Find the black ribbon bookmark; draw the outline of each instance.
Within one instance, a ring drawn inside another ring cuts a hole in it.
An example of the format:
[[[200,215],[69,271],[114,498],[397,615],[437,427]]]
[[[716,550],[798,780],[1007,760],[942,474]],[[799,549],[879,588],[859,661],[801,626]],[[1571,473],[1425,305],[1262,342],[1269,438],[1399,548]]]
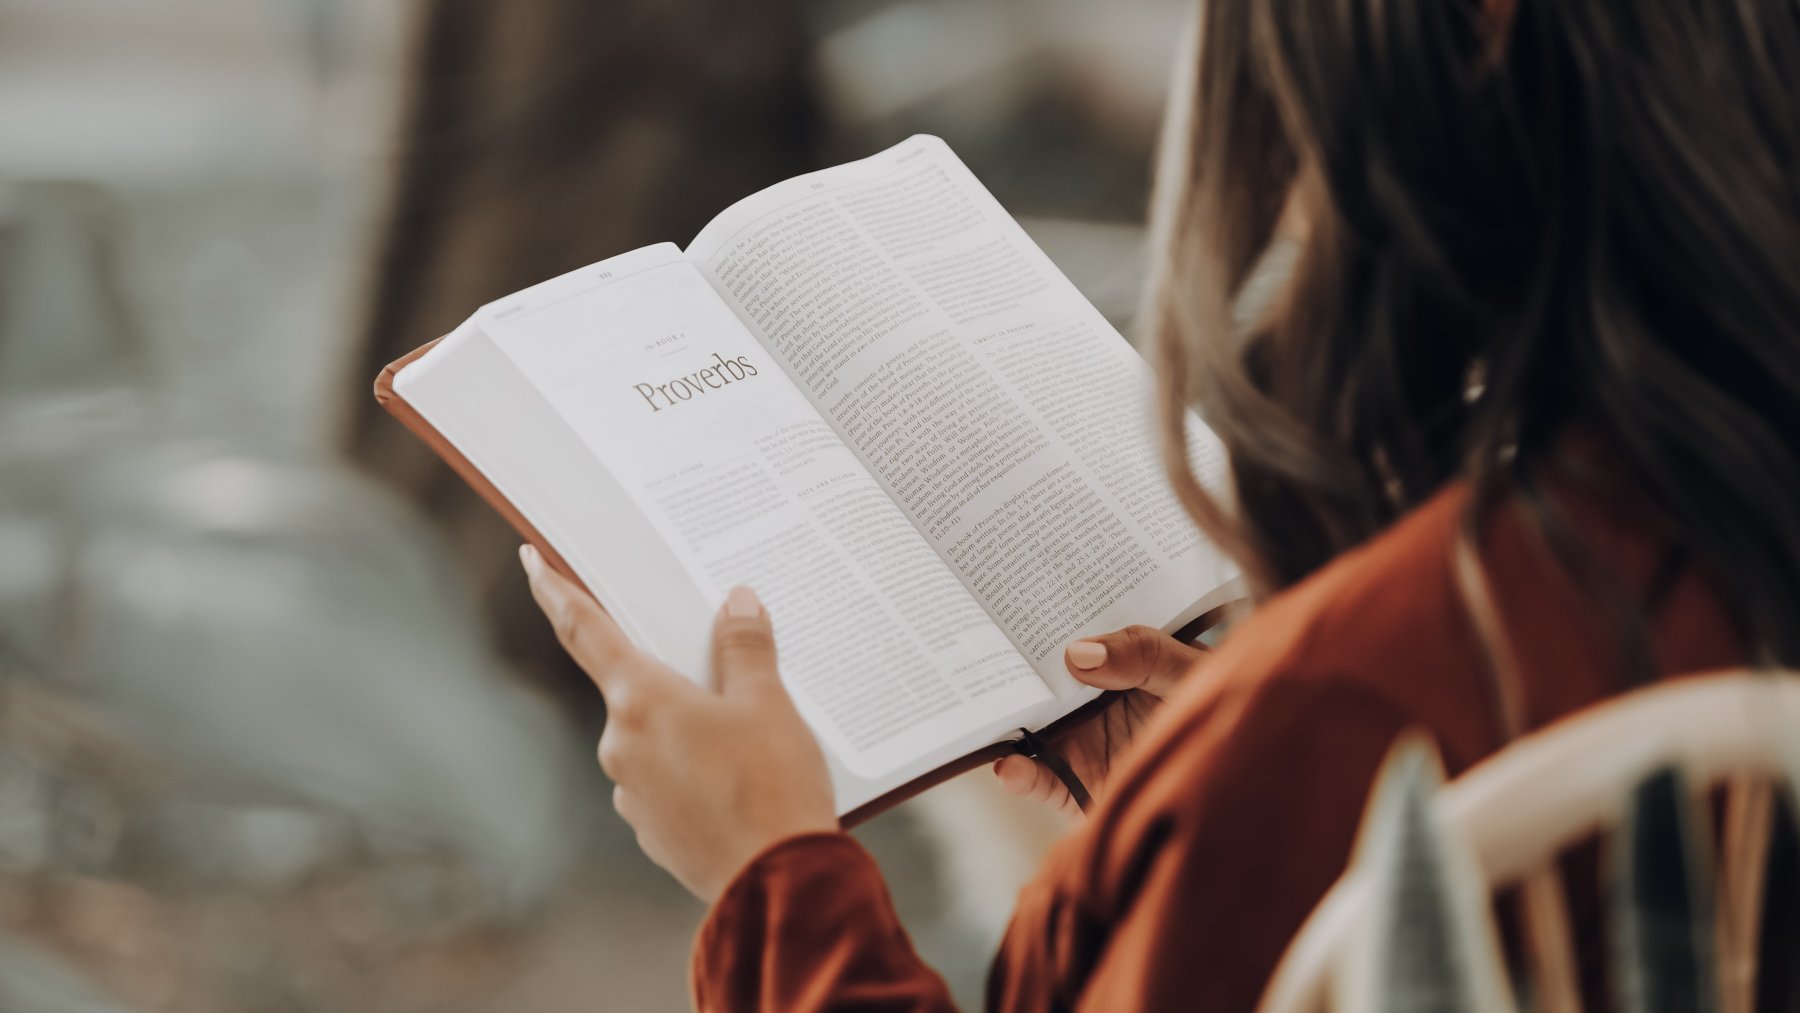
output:
[[[1059,751],[1028,729],[1021,728],[1017,748],[1021,755],[1042,762],[1058,779],[1068,791],[1080,811],[1087,812],[1091,804],[1091,795]]]

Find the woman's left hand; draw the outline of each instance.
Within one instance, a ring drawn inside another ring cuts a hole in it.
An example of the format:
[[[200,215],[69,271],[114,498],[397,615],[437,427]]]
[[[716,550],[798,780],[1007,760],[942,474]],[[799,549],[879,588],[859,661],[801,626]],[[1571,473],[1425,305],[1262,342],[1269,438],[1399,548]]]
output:
[[[712,637],[713,690],[698,685],[635,648],[611,618],[586,592],[547,566],[533,547],[523,546],[520,553],[536,600],[551,622],[561,643],[599,687],[608,709],[598,751],[600,765],[614,781],[613,805],[634,830],[645,854],[703,900],[713,900],[750,860],[779,840],[804,832],[838,830],[833,793],[823,755],[779,679],[770,618],[753,591],[734,587],[715,620]]]

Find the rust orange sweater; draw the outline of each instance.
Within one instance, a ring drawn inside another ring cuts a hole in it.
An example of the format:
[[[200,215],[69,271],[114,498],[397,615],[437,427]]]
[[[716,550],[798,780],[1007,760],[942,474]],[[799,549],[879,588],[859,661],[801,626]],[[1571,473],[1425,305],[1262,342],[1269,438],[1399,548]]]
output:
[[[1468,493],[1454,485],[1371,541],[1275,598],[1232,633],[1153,717],[1110,780],[1107,794],[1078,830],[1060,842],[1024,892],[991,973],[987,1006],[997,1010],[1251,1010],[1288,941],[1345,865],[1373,776],[1395,735],[1412,725],[1434,733],[1452,776],[1499,747],[1481,654],[1453,582],[1452,546]],[[846,834],[814,834],[779,842],[742,870],[715,905],[699,934],[692,964],[694,997],[701,1010],[950,1009],[945,984],[914,954],[872,859]],[[1541,725],[1620,691],[1610,625],[1518,518],[1502,510],[1483,532],[1481,556],[1522,668],[1530,720]],[[1742,662],[1734,629],[1702,577],[1689,567],[1660,596],[1653,616],[1656,663],[1664,673],[1693,672]],[[1576,498],[1565,503],[1588,550],[1634,594],[1646,591],[1667,549],[1622,499]]]

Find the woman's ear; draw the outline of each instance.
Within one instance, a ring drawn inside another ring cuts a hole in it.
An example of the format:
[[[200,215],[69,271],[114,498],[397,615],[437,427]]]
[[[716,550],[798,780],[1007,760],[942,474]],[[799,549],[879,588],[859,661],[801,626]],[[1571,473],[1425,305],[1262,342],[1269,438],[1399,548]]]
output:
[[[1273,233],[1277,239],[1301,243],[1310,235],[1314,212],[1301,181],[1298,177],[1289,188]]]

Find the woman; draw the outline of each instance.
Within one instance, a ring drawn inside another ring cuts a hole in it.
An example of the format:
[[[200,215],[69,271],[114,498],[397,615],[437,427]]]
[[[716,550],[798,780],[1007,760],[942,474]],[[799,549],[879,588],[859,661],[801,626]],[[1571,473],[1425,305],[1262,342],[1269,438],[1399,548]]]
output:
[[[1261,607],[1208,657],[1139,630],[1070,645],[1070,671],[1098,686],[1136,689],[1126,707],[1157,712],[1125,743],[1123,719],[1095,726],[1075,750],[1099,803],[1026,888],[989,983],[993,1008],[1249,1010],[1291,935],[1343,867],[1374,770],[1399,731],[1423,725],[1457,773],[1518,734],[1647,680],[1742,663],[1800,665],[1800,29],[1792,0],[1339,0],[1208,0],[1193,70],[1178,92],[1193,108],[1168,140],[1157,213],[1163,253],[1153,306],[1169,472],[1193,517],[1245,565]],[[696,945],[693,988],[703,1009],[942,1008],[946,990],[910,949],[871,859],[836,828],[823,763],[778,683],[768,617],[750,590],[733,590],[713,630],[719,693],[698,690],[634,651],[595,604],[526,554],[536,596],[610,705],[600,762],[618,782],[614,801],[649,854],[714,906]],[[1215,504],[1186,470],[1180,419],[1184,404],[1200,408],[1232,453],[1236,502]],[[1245,312],[1239,294],[1279,234],[1294,246],[1291,272],[1264,309]],[[1052,778],[1018,758],[996,770],[1007,786],[1053,799]],[[1576,928],[1591,941],[1591,913],[1577,903]]]

